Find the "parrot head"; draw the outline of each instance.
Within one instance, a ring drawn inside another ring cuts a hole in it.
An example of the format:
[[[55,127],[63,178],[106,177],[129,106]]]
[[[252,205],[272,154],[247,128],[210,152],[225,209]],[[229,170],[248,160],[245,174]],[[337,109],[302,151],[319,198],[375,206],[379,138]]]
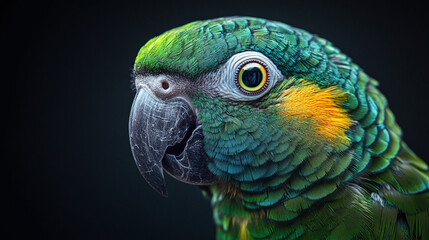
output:
[[[183,182],[198,185],[226,184],[242,192],[263,192],[269,189],[282,188],[281,195],[258,201],[259,205],[271,205],[286,195],[296,195],[312,183],[303,183],[303,176],[308,176],[325,167],[319,178],[331,170],[337,158],[333,159],[328,156],[341,152],[343,156],[349,156],[354,122],[349,109],[356,108],[356,102],[349,79],[358,74],[350,68],[351,62],[327,41],[305,31],[279,22],[247,17],[231,17],[195,22],[168,31],[150,40],[139,51],[134,66],[134,77],[136,93],[129,120],[129,137],[134,158],[141,173],[150,186],[163,195],[167,196],[164,178],[164,172]]]

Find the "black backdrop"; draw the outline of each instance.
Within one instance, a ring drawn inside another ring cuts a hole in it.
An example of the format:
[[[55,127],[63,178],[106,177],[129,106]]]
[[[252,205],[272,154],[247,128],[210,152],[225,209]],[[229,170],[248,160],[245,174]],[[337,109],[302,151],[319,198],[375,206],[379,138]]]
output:
[[[0,234],[9,239],[18,239],[26,235],[39,239],[213,239],[215,233],[209,201],[203,198],[195,187],[167,179],[170,198],[164,199],[149,188],[136,168],[129,148],[127,122],[133,96],[130,84],[133,61],[140,47],[152,37],[172,28],[195,20],[235,15],[255,16],[281,21],[317,34],[332,42],[381,83],[380,89],[386,95],[399,123],[405,132],[404,139],[423,159],[428,160],[426,137],[428,133],[427,66],[427,20],[423,6],[407,4],[383,4],[378,2],[344,1],[338,4],[306,1],[216,1],[187,2],[167,1],[105,2],[84,2],[71,1],[67,3],[33,1],[29,3],[21,1],[1,3],[1,52],[2,106],[8,114],[3,114],[5,137],[2,173],[2,220],[7,222]]]

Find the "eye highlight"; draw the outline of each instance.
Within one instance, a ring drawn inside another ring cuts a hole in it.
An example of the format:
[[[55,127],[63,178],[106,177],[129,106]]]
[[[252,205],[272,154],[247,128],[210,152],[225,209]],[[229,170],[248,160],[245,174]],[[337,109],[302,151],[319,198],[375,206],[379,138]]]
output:
[[[236,84],[239,89],[244,93],[250,95],[256,95],[260,93],[267,87],[268,79],[268,74],[265,66],[262,62],[255,60],[251,60],[245,62],[241,64],[236,75]]]

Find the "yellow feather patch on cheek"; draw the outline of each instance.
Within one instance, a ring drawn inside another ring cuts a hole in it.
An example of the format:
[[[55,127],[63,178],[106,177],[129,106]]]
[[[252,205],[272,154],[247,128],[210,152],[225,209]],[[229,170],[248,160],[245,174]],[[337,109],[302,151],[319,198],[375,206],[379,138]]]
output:
[[[341,106],[341,104],[347,101],[346,93],[333,86],[325,88],[321,88],[317,85],[309,82],[301,81],[300,86],[295,86],[285,90],[281,97],[282,102],[279,104],[280,110],[280,115],[287,119],[299,120],[295,122],[303,124],[302,128],[311,129],[312,133],[318,136],[332,144],[344,146],[349,144],[350,140],[346,135],[346,131],[352,124],[352,122],[346,111]],[[304,126],[305,124],[310,126]]]

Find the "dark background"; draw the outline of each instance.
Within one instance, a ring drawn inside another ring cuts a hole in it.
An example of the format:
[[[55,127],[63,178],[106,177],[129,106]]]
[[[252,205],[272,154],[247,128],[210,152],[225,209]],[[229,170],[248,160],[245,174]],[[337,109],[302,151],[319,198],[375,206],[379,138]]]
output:
[[[213,239],[215,234],[209,201],[203,197],[195,187],[167,179],[170,198],[164,199],[147,185],[135,166],[128,143],[128,116],[133,97],[130,81],[133,62],[140,47],[151,38],[167,30],[195,20],[234,15],[256,16],[281,21],[317,34],[332,42],[381,83],[380,88],[389,100],[390,105],[405,133],[404,138],[417,154],[427,161],[428,107],[427,93],[428,81],[427,21],[425,7],[407,3],[390,4],[377,2],[345,1],[336,4],[319,1],[207,1],[184,2],[155,0],[150,2],[92,2],[80,3],[76,1],[65,3],[35,1],[31,3],[20,1],[1,3],[1,51],[2,107],[8,114],[3,114],[5,138],[2,173],[2,221],[6,223],[0,232],[2,239],[19,239],[25,236],[38,239]]]

